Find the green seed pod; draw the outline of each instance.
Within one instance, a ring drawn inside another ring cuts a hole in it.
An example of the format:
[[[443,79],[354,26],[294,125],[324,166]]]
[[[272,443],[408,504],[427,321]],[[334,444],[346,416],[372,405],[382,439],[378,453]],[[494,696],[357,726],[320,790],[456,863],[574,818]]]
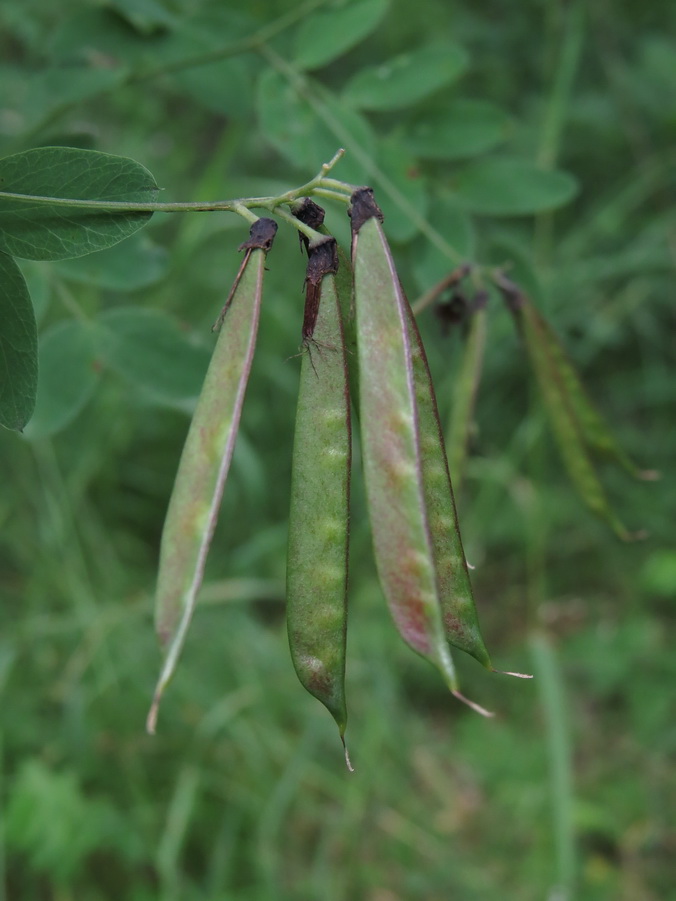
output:
[[[562,368],[563,351],[558,349],[558,342],[543,319],[520,289],[502,275],[498,275],[496,281],[523,337],[534,372],[545,402],[546,411],[567,471],[578,493],[590,510],[607,522],[621,540],[631,540],[635,537],[625,527],[611,508],[588,451],[598,438],[590,440],[584,423],[589,424],[591,405],[584,404],[585,411],[581,420],[579,415],[582,392],[575,389],[574,383],[579,383],[571,365]],[[600,418],[593,423],[592,433],[597,435]]]
[[[344,687],[347,613],[346,605],[351,447],[349,399],[345,349],[335,275],[338,265],[335,238],[329,237],[309,247],[303,339],[306,351],[302,358],[294,442],[287,564],[287,625],[292,661],[301,684],[328,709],[337,723],[343,745],[347,718]]]
[[[418,413],[423,487],[436,570],[439,595],[446,637],[451,644],[469,654],[488,669],[492,669],[489,655],[482,638],[460,532],[457,514],[435,397],[428,364],[418,329],[409,308],[409,333]]]
[[[464,472],[470,433],[482,370],[487,330],[486,292],[480,290],[474,298],[465,348],[460,368],[452,393],[452,410],[448,433],[447,447],[449,468],[456,493],[459,492]]]
[[[257,335],[266,255],[272,244],[277,226],[272,219],[259,219],[251,226],[250,239],[240,246],[245,256],[219,321],[222,325],[183,450],[162,534],[156,601],[156,629],[165,657],[147,721],[147,732],[154,733],[159,705],[163,692],[174,673],[194,610],[215,525],[225,482],[230,466]]]
[[[432,535],[430,517],[437,521],[437,509],[430,510],[430,496],[448,476],[435,470],[432,481],[437,485],[424,485],[431,472],[429,446],[420,434],[423,421],[429,432],[430,406],[421,413],[418,395],[428,390],[420,375],[423,357],[414,349],[412,313],[401,287],[381,224],[382,215],[369,188],[360,188],[352,196],[352,250],[360,378],[360,417],[367,499],[372,527],[376,563],[381,583],[398,630],[407,644],[438,667],[453,694],[462,699],[445,633],[435,553],[436,540]],[[438,422],[433,423],[440,442]]]

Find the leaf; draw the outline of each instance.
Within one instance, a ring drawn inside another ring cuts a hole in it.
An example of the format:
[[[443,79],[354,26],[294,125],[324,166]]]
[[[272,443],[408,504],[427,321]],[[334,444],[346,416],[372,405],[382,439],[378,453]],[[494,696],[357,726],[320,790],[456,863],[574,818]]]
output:
[[[248,59],[239,57],[231,58],[190,68],[175,74],[174,78],[180,90],[209,111],[230,119],[249,119],[255,103],[253,68]]]
[[[485,102],[460,99],[451,102],[446,107],[427,114],[407,129],[402,138],[404,145],[414,155],[423,159],[454,160],[472,156],[487,151],[506,139],[510,118],[495,105]]]
[[[22,123],[21,132],[34,128],[60,110],[72,104],[80,103],[95,95],[111,90],[124,79],[127,70],[123,67],[113,68],[82,64],[50,67],[34,74],[26,80],[22,90],[11,96],[10,105],[14,110]]]
[[[465,211],[459,208],[453,196],[445,192],[436,196],[431,210],[428,215],[428,221],[447,243],[451,245],[463,259],[470,260],[474,257],[475,236],[472,220]],[[417,251],[414,256],[413,269],[418,285],[423,291],[445,278],[453,267],[451,260],[428,240],[421,237],[416,243]]]
[[[46,313],[51,300],[52,290],[51,267],[45,263],[30,261],[22,261],[20,268],[27,284],[32,303],[36,321],[39,324]]]
[[[339,144],[337,136],[317,113],[282,76],[272,70],[266,70],[259,80],[257,105],[261,129],[265,136],[292,165],[314,174],[319,164],[332,158]],[[349,134],[366,153],[373,155],[376,141],[370,127],[361,115],[324,89],[317,89],[328,114],[342,132]],[[342,142],[348,152],[340,166],[341,178],[360,182],[364,179],[363,172],[350,153],[350,141]],[[309,81],[309,89],[315,91],[314,85]]]
[[[184,408],[198,397],[209,361],[209,353],[206,348],[192,344],[172,317],[157,310],[146,310],[136,307],[123,307],[105,313],[98,318],[99,342],[102,362],[160,404]]]
[[[513,216],[530,214],[557,208],[569,202],[577,193],[578,187],[576,180],[569,173],[538,169],[534,164],[518,159],[490,158],[476,161],[457,172],[452,183],[458,203],[470,211],[483,214]]]
[[[37,330],[31,300],[25,280],[16,262],[8,255],[0,252],[0,425],[9,429],[21,431],[31,417],[35,404],[38,374],[37,343]]]
[[[389,180],[406,199],[422,216],[426,215],[429,204],[428,184],[413,159],[396,139],[388,139],[380,143],[378,158],[381,170]],[[382,210],[385,216],[387,233],[390,240],[403,243],[411,239],[419,231],[416,225],[411,219],[388,195],[382,199]]]
[[[377,66],[362,69],[349,81],[343,93],[343,99],[355,108],[376,111],[384,111],[404,108],[414,104],[435,91],[455,81],[466,68],[468,61],[467,52],[457,44],[446,42],[426,46],[393,58]]]
[[[65,428],[81,411],[93,394],[99,378],[99,370],[97,366],[97,344],[95,327],[90,323],[79,320],[70,320],[56,324],[41,336],[39,354],[39,372],[37,398],[34,415],[25,432],[26,437],[32,439],[51,435]]]
[[[61,147],[45,147],[31,150],[0,159],[0,250],[24,259],[43,260],[58,260],[81,256],[116,244],[146,224],[152,212],[121,212],[85,210],[65,206],[6,197],[5,193],[72,199],[140,203],[156,201],[158,188],[150,172],[134,160],[95,151]]]
[[[335,8],[308,16],[301,25],[297,33],[294,61],[298,68],[309,70],[322,67],[344,54],[370,34],[382,20],[389,7],[389,0],[361,0],[361,2],[344,2]]]
[[[134,291],[152,284],[160,280],[166,275],[169,264],[169,255],[166,249],[158,246],[144,234],[136,234],[122,244],[90,255],[82,259],[58,261],[53,268],[64,278],[74,282],[94,285],[100,289],[108,289],[121,292]]]

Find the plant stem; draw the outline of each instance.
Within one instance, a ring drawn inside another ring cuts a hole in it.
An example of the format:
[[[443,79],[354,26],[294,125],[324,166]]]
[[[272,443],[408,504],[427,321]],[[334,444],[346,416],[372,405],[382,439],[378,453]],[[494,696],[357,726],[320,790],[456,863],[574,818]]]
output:
[[[175,203],[92,200],[34,195],[0,191],[0,200],[13,200],[32,205],[45,205],[92,211],[92,212],[129,213],[159,212],[172,213],[218,211],[235,212],[251,223],[258,218],[251,209],[265,209],[292,224],[312,241],[322,238],[321,234],[294,217],[280,207],[293,205],[298,199],[315,193],[348,203],[353,186],[334,179],[327,179],[326,175],[345,153],[341,148],[329,162],[323,164],[319,173],[312,179],[299,187],[278,196],[255,197],[218,201],[179,202]],[[328,190],[323,189],[324,184],[328,186]]]
[[[573,901],[575,896],[576,864],[575,833],[573,811],[574,806],[572,752],[564,684],[556,652],[545,632],[532,632],[530,640],[534,674],[540,693],[540,702],[544,716],[549,768],[550,791],[556,852],[556,890],[551,894],[559,901]]]

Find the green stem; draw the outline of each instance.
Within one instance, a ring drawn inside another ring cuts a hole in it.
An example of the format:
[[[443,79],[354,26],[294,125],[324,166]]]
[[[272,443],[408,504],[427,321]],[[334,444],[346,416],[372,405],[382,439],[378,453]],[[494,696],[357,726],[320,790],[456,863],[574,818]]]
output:
[[[334,179],[327,179],[326,175],[340,159],[344,152],[341,148],[328,163],[323,164],[319,173],[312,179],[299,187],[278,196],[253,197],[219,201],[177,202],[148,202],[93,200],[33,195],[0,191],[0,200],[20,201],[30,205],[46,205],[97,212],[128,213],[158,212],[175,213],[216,211],[235,212],[251,223],[258,217],[250,211],[254,209],[265,209],[290,223],[313,241],[322,238],[321,234],[292,216],[281,207],[293,205],[300,197],[317,194],[348,202],[352,186]],[[324,190],[324,185],[328,185],[329,190]]]
[[[556,856],[557,901],[571,901],[575,898],[576,876],[576,860],[574,812],[573,773],[571,739],[563,679],[556,652],[547,636],[541,632],[533,632],[530,639],[534,676],[540,692],[540,701],[545,720],[546,737]]]
[[[539,151],[537,161],[540,168],[549,169],[554,168],[558,156],[562,131],[570,103],[574,80],[578,69],[584,37],[585,4],[578,0],[569,9],[564,27],[563,41],[542,127]]]

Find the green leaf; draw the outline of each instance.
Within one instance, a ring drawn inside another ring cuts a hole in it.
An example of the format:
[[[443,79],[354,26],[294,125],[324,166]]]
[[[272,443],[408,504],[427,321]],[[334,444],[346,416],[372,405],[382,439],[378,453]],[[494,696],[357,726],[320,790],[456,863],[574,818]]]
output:
[[[183,408],[189,407],[200,392],[210,357],[209,349],[190,342],[174,319],[158,310],[147,310],[134,307],[126,307],[112,310],[100,316],[98,321],[100,349],[103,363],[145,392],[156,403]]]
[[[254,81],[251,63],[247,58],[234,57],[209,64],[201,65],[177,73],[174,77],[179,89],[210,112],[229,119],[248,119],[254,106]]]
[[[122,67],[112,68],[82,64],[78,65],[57,66],[44,69],[25,80],[21,90],[13,93],[9,104],[15,111],[22,124],[21,132],[31,129],[60,110],[72,104],[80,103],[97,94],[109,91],[123,80],[126,74],[126,69]]]
[[[509,126],[509,118],[502,110],[490,103],[462,99],[451,102],[446,107],[427,114],[406,130],[402,142],[412,154],[423,159],[453,160],[472,156],[490,150],[506,138]]]
[[[99,288],[125,292],[134,291],[159,281],[166,275],[169,264],[169,255],[166,249],[155,245],[145,234],[136,234],[123,244],[90,255],[82,259],[59,261],[54,268],[63,277],[74,282],[94,285]]]
[[[0,159],[0,250],[24,259],[43,260],[58,260],[81,256],[116,244],[146,224],[152,214],[148,212],[128,212],[96,211],[6,197],[5,193],[72,199],[140,203],[156,201],[158,188],[150,172],[134,160],[95,151],[61,147],[47,147],[31,150]]]
[[[378,158],[381,170],[397,189],[420,214],[425,216],[429,205],[429,197],[426,181],[415,162],[398,140],[389,139],[380,143]],[[401,208],[388,196],[384,196],[381,205],[385,218],[385,227],[389,239],[402,243],[411,239],[418,231],[417,226]]]
[[[474,256],[475,235],[472,221],[466,212],[458,207],[452,195],[441,194],[434,200],[434,204],[428,216],[428,220],[435,229],[457,252],[463,258],[469,260]],[[416,244],[417,252],[414,257],[413,270],[420,290],[426,290],[447,276],[455,264],[426,238],[421,237]]]
[[[51,266],[44,263],[31,261],[22,261],[20,268],[26,281],[32,304],[36,321],[39,324],[47,311],[51,300],[52,292],[52,275]]]
[[[300,69],[317,69],[329,63],[349,50],[370,34],[379,24],[389,7],[389,0],[361,0],[361,2],[343,2],[335,8],[309,16],[304,20],[297,33],[294,62]]]
[[[341,141],[343,134],[354,139],[359,146],[370,155],[374,153],[375,138],[368,124],[361,115],[325,90],[310,82],[308,88],[319,95],[328,117],[341,129],[341,140],[327,125],[324,120],[307,101],[300,97],[294,87],[275,71],[267,70],[259,80],[257,103],[261,129],[266,137],[292,165],[314,174],[322,163],[332,158],[341,142],[348,152],[340,164],[340,178],[349,181],[361,182],[364,178],[363,171],[350,154],[350,140]]]
[[[458,203],[471,211],[482,214],[511,216],[531,214],[560,207],[570,201],[578,190],[577,181],[566,172],[542,170],[525,160],[515,159],[492,158],[475,161],[456,173],[453,184]]]
[[[384,111],[404,108],[417,102],[440,88],[452,83],[462,74],[468,63],[467,53],[457,44],[446,42],[429,45],[391,59],[377,66],[361,69],[347,84],[343,96],[346,101],[356,108],[377,111]]]
[[[90,323],[79,320],[70,320],[58,323],[41,336],[39,354],[39,371],[37,399],[34,415],[25,432],[27,438],[39,438],[54,434],[67,426],[81,411],[93,394],[99,378],[97,363],[97,345],[95,328]]]
[[[10,429],[21,431],[31,417],[35,404],[38,373],[37,346],[37,330],[31,300],[25,280],[18,266],[10,256],[0,252],[0,425]]]

